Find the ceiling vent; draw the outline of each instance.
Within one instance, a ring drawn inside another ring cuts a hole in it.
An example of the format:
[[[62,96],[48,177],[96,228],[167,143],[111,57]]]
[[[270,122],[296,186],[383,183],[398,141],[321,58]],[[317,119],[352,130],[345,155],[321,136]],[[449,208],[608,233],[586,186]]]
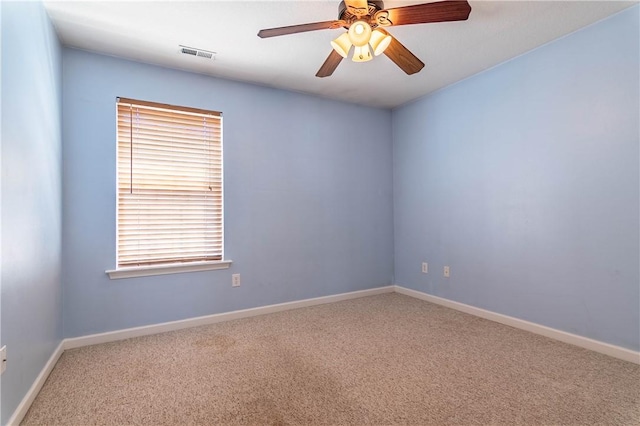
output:
[[[205,49],[201,49],[180,45],[181,50],[180,50],[182,54],[199,57],[207,59],[214,59],[216,52],[204,50]]]

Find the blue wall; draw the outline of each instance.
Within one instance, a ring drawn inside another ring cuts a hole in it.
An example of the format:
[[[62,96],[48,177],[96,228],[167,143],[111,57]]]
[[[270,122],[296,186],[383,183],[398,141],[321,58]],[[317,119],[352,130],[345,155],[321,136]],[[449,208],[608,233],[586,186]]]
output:
[[[8,356],[7,370],[1,377],[1,425],[6,423],[61,340],[62,335],[61,236],[61,47],[41,3],[2,2],[2,134],[1,159],[2,181],[1,185],[2,201],[1,223],[2,231],[2,269],[1,345],[7,344]]]
[[[390,285],[392,279],[393,255],[391,111],[352,105],[300,94],[229,81],[64,48],[63,54],[64,210],[63,227],[64,321],[65,336],[71,337],[301,299]],[[115,201],[116,169],[115,100],[117,96],[217,110],[224,113],[225,197],[225,257],[235,262],[229,270],[189,273],[110,281],[104,270],[115,268]],[[231,273],[242,273],[242,287],[231,288]]]
[[[637,5],[614,16],[420,100],[393,111],[395,282],[413,289],[636,350],[640,349],[639,276],[639,9]],[[445,280],[442,275],[443,265],[451,265],[451,278]],[[420,263],[430,262],[430,274],[421,274]]]

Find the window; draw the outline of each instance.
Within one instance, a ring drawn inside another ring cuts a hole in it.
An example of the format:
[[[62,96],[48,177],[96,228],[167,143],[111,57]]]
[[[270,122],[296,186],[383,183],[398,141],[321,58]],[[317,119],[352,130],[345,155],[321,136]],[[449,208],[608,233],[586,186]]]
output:
[[[135,269],[152,270],[144,275],[172,272],[170,267],[178,265],[181,271],[188,263],[199,267],[195,270],[219,268],[200,268],[204,263],[223,263],[223,218],[222,115],[218,112],[119,98],[117,102],[117,271],[107,271],[113,279],[112,272]]]

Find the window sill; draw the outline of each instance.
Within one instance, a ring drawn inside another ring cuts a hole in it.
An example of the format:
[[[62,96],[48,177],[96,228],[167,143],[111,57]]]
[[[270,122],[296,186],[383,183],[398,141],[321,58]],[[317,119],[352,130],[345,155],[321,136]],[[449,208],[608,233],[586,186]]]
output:
[[[170,274],[189,272],[194,272],[211,270],[228,269],[232,263],[231,259],[230,260],[217,261],[195,262],[160,265],[143,266],[127,267],[104,271],[109,275],[110,280],[139,277]]]

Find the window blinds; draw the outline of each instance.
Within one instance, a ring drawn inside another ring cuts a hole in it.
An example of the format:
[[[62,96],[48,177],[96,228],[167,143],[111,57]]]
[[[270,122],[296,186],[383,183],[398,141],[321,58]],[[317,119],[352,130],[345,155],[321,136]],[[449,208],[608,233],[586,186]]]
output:
[[[117,263],[119,267],[198,261],[221,260],[223,248],[222,119],[220,112],[200,110],[119,98],[117,104],[117,156],[118,160],[117,193],[118,202],[117,219]]]

